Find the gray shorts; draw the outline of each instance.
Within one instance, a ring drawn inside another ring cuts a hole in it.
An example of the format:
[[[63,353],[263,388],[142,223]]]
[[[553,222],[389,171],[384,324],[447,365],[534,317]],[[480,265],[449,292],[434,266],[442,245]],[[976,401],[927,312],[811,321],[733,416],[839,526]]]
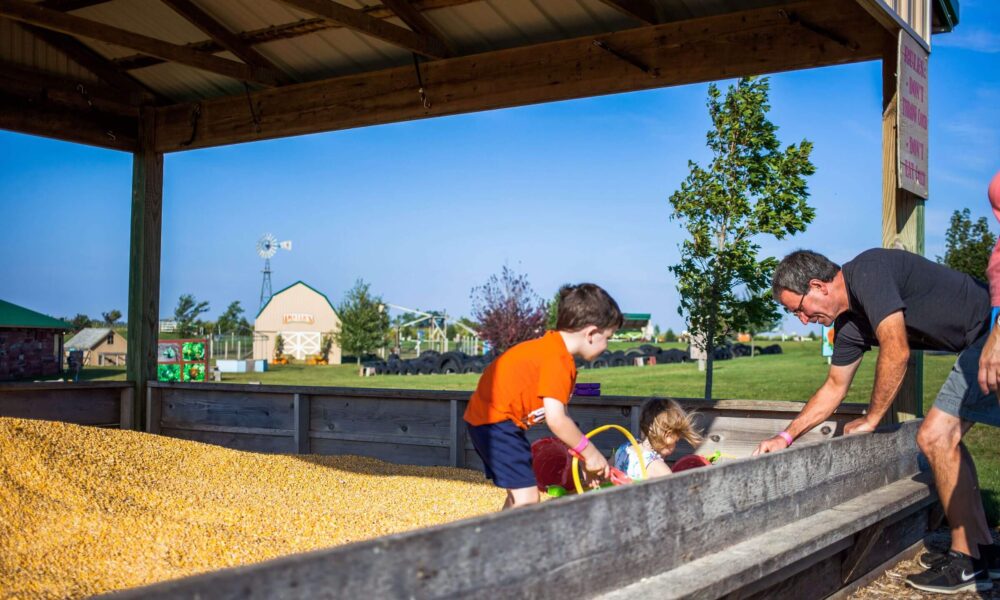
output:
[[[983,394],[978,383],[979,358],[988,335],[983,335],[970,346],[960,353],[949,375],[935,399],[934,406],[948,414],[966,420],[1000,427],[1000,408],[996,393]]]

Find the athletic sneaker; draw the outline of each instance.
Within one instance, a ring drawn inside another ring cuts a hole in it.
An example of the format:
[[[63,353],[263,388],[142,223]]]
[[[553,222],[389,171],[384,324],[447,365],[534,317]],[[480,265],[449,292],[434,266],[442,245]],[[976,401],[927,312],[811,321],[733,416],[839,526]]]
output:
[[[967,591],[988,591],[994,587],[984,561],[953,551],[949,551],[944,559],[922,573],[907,576],[905,580],[907,584],[914,588],[930,592],[950,594]]]
[[[992,544],[986,546],[980,545],[979,548],[981,557],[985,560],[989,574],[992,579],[1000,579],[1000,546]],[[930,550],[919,556],[918,562],[922,568],[930,569],[947,560],[948,553]]]

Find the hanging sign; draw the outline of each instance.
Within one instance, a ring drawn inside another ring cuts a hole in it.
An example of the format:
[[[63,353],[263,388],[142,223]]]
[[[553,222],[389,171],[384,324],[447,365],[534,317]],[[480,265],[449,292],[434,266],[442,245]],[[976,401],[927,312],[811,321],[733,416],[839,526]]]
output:
[[[926,199],[928,195],[928,73],[929,53],[904,30],[900,30],[898,41],[897,87],[897,178],[899,187]]]

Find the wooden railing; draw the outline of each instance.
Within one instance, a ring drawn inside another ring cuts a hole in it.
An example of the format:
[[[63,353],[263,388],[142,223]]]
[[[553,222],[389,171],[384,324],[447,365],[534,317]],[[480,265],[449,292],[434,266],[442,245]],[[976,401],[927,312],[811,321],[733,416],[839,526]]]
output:
[[[0,383],[0,416],[64,421],[78,424],[133,429],[133,387],[127,382],[89,383]]]
[[[259,452],[363,455],[403,464],[478,468],[481,462],[466,437],[463,416],[470,392],[260,385],[150,383],[147,393],[148,432]],[[783,429],[802,407],[800,402],[724,400],[710,401],[680,398],[681,404],[697,413],[698,423],[705,433],[705,441],[697,450],[703,454],[719,450],[731,457],[747,456],[760,441]],[[638,433],[639,408],[645,397],[608,396],[592,397],[581,396],[570,401],[570,413],[584,431],[612,422]],[[831,419],[804,436],[803,441],[830,439],[842,431],[843,424],[863,413],[864,406],[844,404]],[[610,434],[596,440],[597,446],[606,452],[623,441]],[[529,440],[552,435],[543,424],[529,431]],[[694,449],[681,443],[677,457]]]

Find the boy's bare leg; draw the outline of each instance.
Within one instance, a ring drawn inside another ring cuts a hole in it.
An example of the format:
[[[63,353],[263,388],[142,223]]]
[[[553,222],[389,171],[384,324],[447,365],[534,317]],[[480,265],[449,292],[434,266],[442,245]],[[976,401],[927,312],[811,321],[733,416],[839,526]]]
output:
[[[507,498],[501,510],[506,510],[510,508],[515,508],[540,502],[540,497],[537,487],[533,486],[527,488],[507,489]]]

